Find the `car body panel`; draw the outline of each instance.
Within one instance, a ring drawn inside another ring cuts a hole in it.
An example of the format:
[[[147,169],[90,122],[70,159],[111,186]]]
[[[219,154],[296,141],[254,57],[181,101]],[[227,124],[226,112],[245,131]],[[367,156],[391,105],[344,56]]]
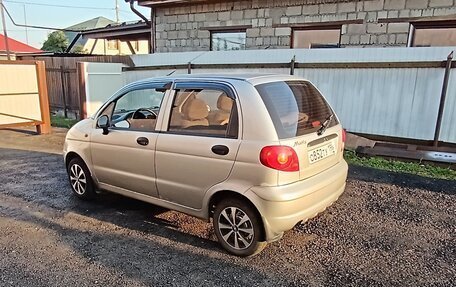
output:
[[[103,135],[101,129],[94,129],[92,133],[90,146],[92,157],[92,170],[97,176],[98,182],[108,184],[129,190],[153,196],[158,196],[155,180],[155,166],[154,162],[155,154],[155,144],[157,139],[158,133],[119,130],[113,129],[107,135]],[[138,145],[137,139],[141,137],[146,138],[150,141],[147,146]]]
[[[207,137],[203,139],[200,137],[184,135],[168,134],[160,134],[158,138],[156,155],[157,175],[157,186],[160,193],[160,198],[188,206],[194,208],[201,209],[203,204],[202,200],[206,191],[213,185],[224,181],[229,175],[233,166],[239,146],[240,140],[236,139],[228,139]],[[229,153],[223,156],[214,154],[210,149],[216,145],[223,145],[229,147]]]
[[[343,158],[342,128],[340,124],[330,127],[320,136],[314,133],[286,139],[279,138],[264,102],[256,89],[255,85],[277,81],[304,81],[300,78],[284,75],[178,75],[170,77],[143,80],[127,85],[109,99],[94,116],[75,125],[68,133],[65,145],[65,154],[73,152],[79,155],[87,164],[98,188],[110,191],[189,214],[204,219],[210,219],[211,198],[219,192],[226,191],[235,192],[249,200],[262,216],[267,241],[274,241],[281,237],[284,231],[291,229],[296,223],[307,220],[323,210],[338,198],[344,189],[347,176],[347,165]],[[185,81],[219,83],[229,86],[235,94],[239,120],[239,133],[237,139],[174,134],[167,131],[174,97],[173,87],[176,83]],[[96,120],[107,105],[129,90],[146,85],[152,83],[171,83],[164,97],[154,133],[111,129],[109,135],[102,135],[102,130],[96,127]],[[292,172],[277,171],[260,164],[259,154],[264,146],[285,145],[292,147],[299,156],[300,171]],[[308,161],[309,144],[316,141],[322,146],[328,141],[334,141],[337,151],[333,156],[310,165]],[[229,153],[224,156],[214,154],[211,150],[211,146],[223,144],[229,148]],[[146,147],[141,147],[136,144],[136,139],[141,136],[148,138],[150,144]]]
[[[244,195],[252,201],[262,216],[265,227],[267,241],[273,241],[280,238],[284,232],[291,229],[298,223],[314,217],[319,213],[323,211],[339,198],[345,189],[348,167],[346,162],[343,160],[337,164],[313,177],[287,185],[272,187],[256,186],[249,189]]]

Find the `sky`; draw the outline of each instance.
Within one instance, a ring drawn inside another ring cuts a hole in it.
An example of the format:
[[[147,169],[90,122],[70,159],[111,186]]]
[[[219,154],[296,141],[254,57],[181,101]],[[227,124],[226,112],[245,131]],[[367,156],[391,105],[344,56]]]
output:
[[[17,24],[24,24],[60,28],[64,28],[99,16],[103,16],[114,21],[116,18],[115,5],[116,7],[116,0],[78,0],[76,1],[64,0],[3,0],[4,5],[8,10]],[[8,36],[37,48],[41,48],[48,34],[54,30],[48,30],[28,28],[27,33],[25,28],[14,26],[5,13]],[[138,16],[131,12],[129,4],[122,0],[118,0],[120,10],[119,17],[121,22],[140,20]],[[150,9],[142,7],[137,7],[146,17],[150,18]],[[3,28],[0,21],[1,32],[3,35]],[[58,7],[60,6],[72,6],[70,7]]]

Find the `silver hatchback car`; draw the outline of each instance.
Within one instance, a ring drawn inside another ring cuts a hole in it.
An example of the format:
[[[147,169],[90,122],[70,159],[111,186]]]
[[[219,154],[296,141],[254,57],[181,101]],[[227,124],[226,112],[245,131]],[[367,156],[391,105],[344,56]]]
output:
[[[343,158],[345,133],[337,117],[317,88],[306,80],[290,76],[278,75],[186,75],[143,80],[125,86],[109,99],[94,116],[78,123],[68,132],[64,147],[64,157],[72,189],[75,195],[84,199],[94,196],[97,190],[105,190],[185,213],[206,220],[212,219],[215,233],[220,243],[228,252],[240,256],[249,256],[260,252],[267,243],[280,239],[284,232],[320,213],[338,199],[345,189],[348,167]]]

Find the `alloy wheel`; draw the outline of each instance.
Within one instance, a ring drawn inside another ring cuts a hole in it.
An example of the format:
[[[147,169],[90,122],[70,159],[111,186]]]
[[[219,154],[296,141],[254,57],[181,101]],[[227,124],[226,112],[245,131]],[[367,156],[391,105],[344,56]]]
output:
[[[237,250],[241,250],[246,249],[251,245],[254,239],[254,230],[252,222],[248,215],[244,211],[239,208],[235,207],[226,207],[220,214],[218,220],[218,228],[222,237],[225,242],[233,248]]]
[[[81,166],[77,164],[73,164],[70,169],[70,181],[73,189],[77,194],[82,195],[85,193],[87,185],[87,179]]]

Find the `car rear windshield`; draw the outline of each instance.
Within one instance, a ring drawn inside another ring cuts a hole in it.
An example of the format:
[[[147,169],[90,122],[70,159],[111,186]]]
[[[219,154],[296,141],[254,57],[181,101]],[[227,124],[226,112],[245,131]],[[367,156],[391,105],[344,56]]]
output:
[[[290,138],[311,133],[316,132],[322,127],[320,126],[329,119],[328,127],[338,124],[335,116],[331,117],[333,112],[328,104],[316,88],[310,82],[304,81],[280,81],[257,85],[256,88],[265,104],[276,129],[279,138],[282,139]]]

